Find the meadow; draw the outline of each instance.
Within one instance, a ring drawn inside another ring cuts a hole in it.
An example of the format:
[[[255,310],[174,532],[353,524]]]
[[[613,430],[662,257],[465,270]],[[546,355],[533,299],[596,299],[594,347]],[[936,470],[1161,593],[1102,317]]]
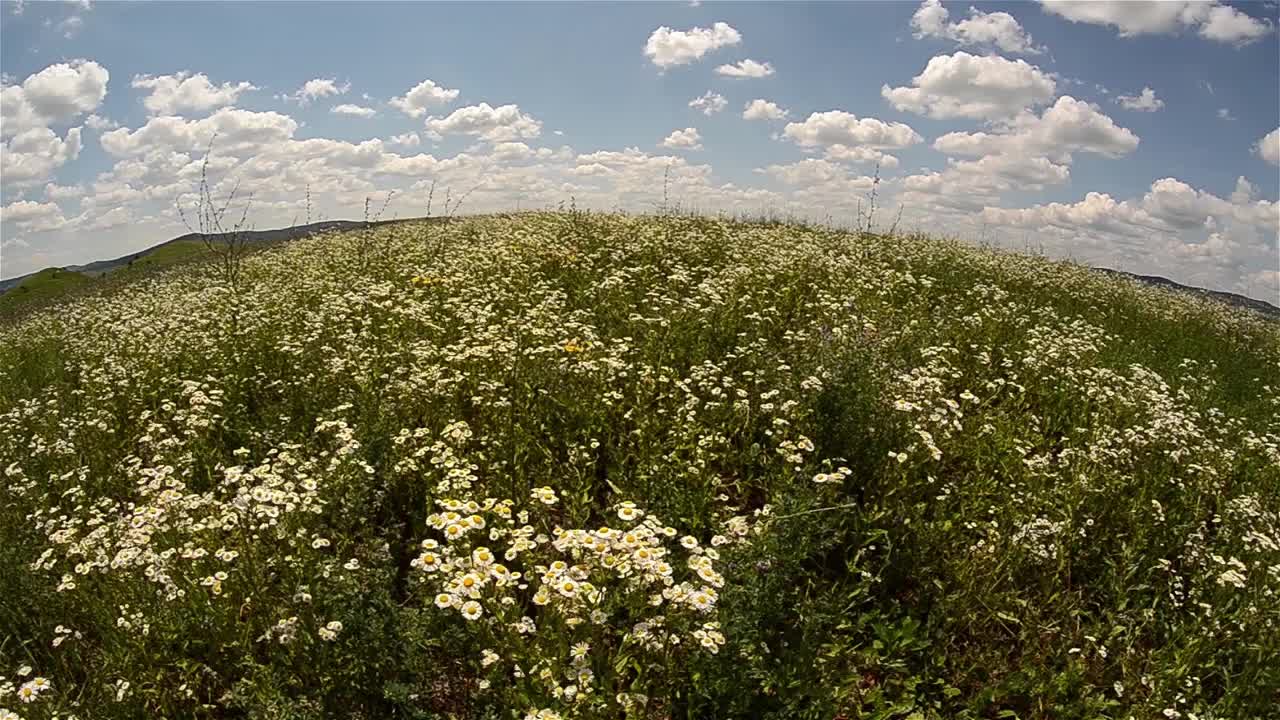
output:
[[[478,718],[1147,719],[1275,719],[1280,683],[1280,326],[1249,313],[1041,258],[915,235],[878,235],[796,224],[570,212],[530,213],[391,225],[306,238],[249,254],[234,277],[207,262],[162,269],[0,323],[0,718]]]

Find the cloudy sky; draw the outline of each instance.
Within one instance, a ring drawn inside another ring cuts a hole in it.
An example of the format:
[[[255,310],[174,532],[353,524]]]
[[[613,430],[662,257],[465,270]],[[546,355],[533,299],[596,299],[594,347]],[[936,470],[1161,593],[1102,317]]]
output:
[[[599,209],[652,210],[662,199],[666,174],[670,200],[704,212],[784,213],[851,224],[878,168],[882,226],[902,207],[902,226],[1179,280],[1280,302],[1280,45],[1276,2],[984,2],[436,4],[12,2],[0,2],[0,110],[0,277],[119,256],[184,233],[175,207],[190,200],[206,147],[216,133],[209,173],[223,193],[235,184],[253,197],[252,218],[258,228],[278,227],[304,214],[309,186],[314,218],[361,218],[366,196],[379,208],[394,189],[385,217],[423,215],[433,180],[437,215],[445,192],[465,198],[461,213],[575,204]]]

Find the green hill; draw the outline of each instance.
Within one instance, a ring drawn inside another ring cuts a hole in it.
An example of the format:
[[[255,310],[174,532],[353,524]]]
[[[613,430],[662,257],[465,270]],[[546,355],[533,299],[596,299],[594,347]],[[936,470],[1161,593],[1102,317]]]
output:
[[[570,212],[478,218],[447,224],[406,223],[285,243],[247,257],[234,285],[199,263],[125,279],[96,293],[0,325],[0,667],[19,686],[44,676],[40,712],[116,717],[1041,719],[1274,718],[1280,684],[1280,328],[1254,314],[1073,265],[919,236],[867,236],[808,226]]]
[[[16,308],[47,301],[61,296],[71,290],[82,286],[92,280],[89,276],[74,271],[61,268],[48,268],[28,276],[0,296],[0,313]]]

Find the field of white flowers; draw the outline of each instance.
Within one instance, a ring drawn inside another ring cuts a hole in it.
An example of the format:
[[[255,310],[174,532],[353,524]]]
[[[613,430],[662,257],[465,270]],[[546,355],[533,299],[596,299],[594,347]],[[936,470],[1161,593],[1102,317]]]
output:
[[[1058,263],[919,237],[876,237],[814,227],[566,212],[400,224],[303,240],[249,255],[235,285],[196,263],[7,321],[0,341],[0,718],[1045,718],[1276,718],[1280,685],[1280,328],[1255,317]]]

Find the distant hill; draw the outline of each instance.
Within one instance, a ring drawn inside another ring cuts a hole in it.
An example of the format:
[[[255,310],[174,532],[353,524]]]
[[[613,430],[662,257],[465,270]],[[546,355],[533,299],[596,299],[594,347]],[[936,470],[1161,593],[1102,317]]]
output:
[[[198,233],[189,233],[143,250],[113,259],[57,268],[50,268],[26,275],[0,280],[0,296],[4,296],[9,291],[22,285],[29,279],[36,279],[53,270],[78,274],[85,279],[92,279],[129,267],[156,267],[173,264],[196,256],[205,251],[204,242]],[[353,229],[364,225],[362,221],[333,220],[286,228],[245,232],[246,239],[251,244],[262,245],[294,239],[328,231]],[[49,284],[43,280],[37,280],[43,288]],[[401,220],[390,220],[372,224],[384,224]],[[50,296],[57,293],[41,291]],[[213,236],[216,241],[220,236]]]
[[[1253,310],[1271,319],[1280,321],[1280,308],[1268,302],[1225,291],[1211,290],[1182,284],[1160,276],[1141,275],[1123,271],[1100,267],[1095,269],[1108,274],[1132,278],[1144,283],[1215,299],[1229,305]]]
[[[5,281],[7,285],[0,296],[0,311],[5,310],[32,302],[39,302],[59,296],[75,288],[91,282],[92,278],[84,273],[62,268],[47,268],[35,273]]]

